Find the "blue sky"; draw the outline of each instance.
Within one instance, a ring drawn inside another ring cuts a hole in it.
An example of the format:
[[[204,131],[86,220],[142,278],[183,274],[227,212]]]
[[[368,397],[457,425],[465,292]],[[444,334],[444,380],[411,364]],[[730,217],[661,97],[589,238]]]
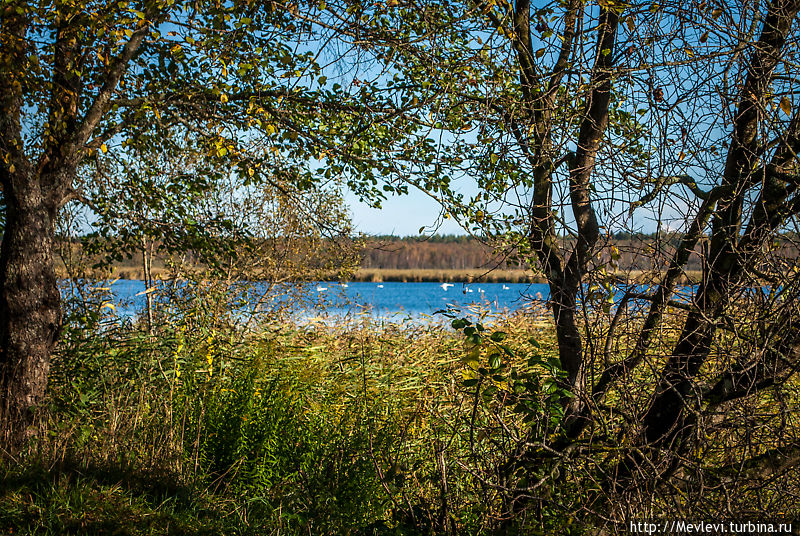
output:
[[[440,207],[438,203],[423,193],[413,190],[407,195],[390,197],[382,203],[382,209],[376,209],[358,201],[357,197],[349,193],[344,196],[350,207],[353,223],[357,231],[372,235],[417,236],[421,227],[425,226],[424,234],[464,234],[464,230],[451,219],[442,222],[440,216]],[[437,220],[441,225],[436,228]]]

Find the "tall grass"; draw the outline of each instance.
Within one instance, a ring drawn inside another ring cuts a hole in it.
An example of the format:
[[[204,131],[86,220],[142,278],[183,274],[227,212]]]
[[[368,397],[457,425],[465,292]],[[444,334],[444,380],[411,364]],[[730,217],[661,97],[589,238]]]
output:
[[[472,316],[484,325],[455,321],[456,331],[440,324],[382,323],[365,317],[359,322],[302,325],[266,322],[246,330],[207,297],[188,297],[181,314],[161,319],[152,332],[133,322],[109,321],[110,309],[101,301],[73,310],[53,361],[47,400],[39,409],[40,434],[23,459],[0,461],[0,534],[162,534],[355,535],[490,534],[507,527],[511,534],[582,534],[613,521],[609,507],[638,519],[678,512],[708,516],[787,498],[777,485],[730,496],[725,487],[651,495],[643,492],[644,503],[606,493],[598,482],[624,449],[626,440],[613,432],[646,404],[658,367],[642,368],[605,400],[609,408],[598,408],[595,429],[567,455],[557,453],[521,470],[507,462],[518,458],[522,446],[546,454],[563,409],[554,331],[544,311],[489,320],[479,311]],[[722,456],[735,461],[745,454],[730,446],[691,461],[701,469]],[[521,491],[529,497],[524,517],[509,521],[508,497]],[[797,400],[793,387],[784,403]],[[728,441],[706,437],[707,443]]]
[[[8,462],[3,469],[4,492],[0,496],[0,532],[59,534],[86,530],[113,533],[112,527],[123,527],[125,533],[191,532],[273,534],[412,534],[443,523],[453,513],[442,507],[442,444],[444,416],[456,411],[458,383],[453,378],[461,347],[452,334],[440,327],[374,326],[353,327],[268,325],[247,333],[216,318],[201,318],[202,308],[159,326],[152,336],[137,325],[104,322],[100,310],[71,319],[52,364],[47,403],[39,411],[43,431],[20,466]]]

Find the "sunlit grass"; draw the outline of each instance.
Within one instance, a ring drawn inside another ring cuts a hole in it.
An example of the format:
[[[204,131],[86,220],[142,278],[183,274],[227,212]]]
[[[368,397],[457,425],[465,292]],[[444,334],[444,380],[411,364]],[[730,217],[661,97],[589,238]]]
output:
[[[479,394],[463,380],[476,377],[465,336],[444,323],[381,322],[366,315],[355,322],[267,323],[247,332],[196,309],[193,313],[159,325],[153,336],[133,325],[105,325],[101,330],[91,316],[69,324],[54,358],[47,401],[39,413],[42,432],[22,464],[6,461],[0,470],[0,534],[429,534],[446,529],[458,534],[489,534],[502,523],[503,495],[497,484],[529,485],[551,473],[547,467],[503,477],[498,472],[516,445],[514,438],[536,430],[538,440],[550,440],[554,430],[548,419],[559,415],[559,406],[546,406],[545,390],[533,395],[537,409],[522,413],[515,407],[527,394],[507,391],[505,379]],[[586,439],[592,441],[588,456],[573,459],[539,490],[538,505],[525,523],[531,533],[579,533],[604,521],[581,510],[598,496],[595,478],[613,462],[628,440],[613,434],[644,407],[680,324],[680,312],[669,319],[645,364],[634,371],[624,385],[609,392]],[[538,309],[494,318],[474,309],[469,318],[505,335],[507,370],[542,372],[537,362],[557,356],[555,333],[547,310]],[[708,466],[743,457],[732,428],[706,440],[706,457],[691,463]],[[797,399],[762,399],[753,406],[761,413]],[[622,330],[615,341],[613,358],[632,343],[632,335]],[[672,509],[678,504],[653,502],[648,508]],[[712,503],[687,503],[683,507],[715,509]],[[782,496],[768,489],[757,497]],[[782,426],[798,427],[791,417]]]

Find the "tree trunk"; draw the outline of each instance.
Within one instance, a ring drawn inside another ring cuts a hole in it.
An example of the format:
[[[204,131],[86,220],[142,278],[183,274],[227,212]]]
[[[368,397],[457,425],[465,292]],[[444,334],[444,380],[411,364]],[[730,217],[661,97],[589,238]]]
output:
[[[742,209],[746,194],[760,180],[755,170],[760,151],[758,134],[766,99],[771,93],[773,72],[780,58],[790,28],[800,9],[800,0],[774,0],[769,6],[758,44],[750,59],[748,73],[741,95],[721,185],[732,191],[720,201],[721,206],[715,216],[709,250],[710,264],[708,274],[694,301],[698,307],[686,317],[680,338],[663,370],[651,404],[643,416],[640,443],[650,449],[648,461],[643,461],[639,452],[626,458],[613,474],[619,479],[613,485],[627,484],[634,470],[643,463],[650,475],[657,468],[659,478],[668,476],[676,467],[677,456],[696,425],[687,418],[688,407],[701,395],[694,388],[695,378],[709,355],[716,329],[715,321],[719,318],[744,272],[765,239],[781,225],[787,215],[783,207],[788,194],[786,186],[764,177],[761,194],[751,221],[741,239]],[[780,149],[771,163],[778,168],[791,163],[796,152],[790,150],[787,158],[782,157],[786,149]]]
[[[45,393],[51,353],[61,325],[60,298],[54,266],[55,221],[60,208],[70,192],[77,167],[87,154],[88,144],[110,106],[110,101],[128,66],[151,29],[149,22],[141,24],[97,78],[91,77],[99,89],[82,113],[82,100],[91,95],[84,93],[86,60],[83,18],[73,6],[59,4],[54,22],[55,38],[50,87],[45,89],[50,95],[43,130],[47,134],[33,144],[42,146],[35,163],[25,154],[26,134],[34,134],[22,127],[30,80],[21,75],[21,69],[28,64],[32,41],[26,37],[34,11],[25,7],[0,10],[1,43],[0,52],[0,179],[6,204],[6,224],[0,249],[0,450],[13,455],[31,435],[35,407]],[[37,112],[31,115],[33,123],[45,117]]]
[[[18,173],[15,192],[6,192],[6,221],[0,253],[0,441],[5,451],[16,452],[33,433],[34,411],[46,389],[51,353],[61,325],[60,297],[54,263],[55,223],[58,208],[42,191],[38,178],[30,172]]]

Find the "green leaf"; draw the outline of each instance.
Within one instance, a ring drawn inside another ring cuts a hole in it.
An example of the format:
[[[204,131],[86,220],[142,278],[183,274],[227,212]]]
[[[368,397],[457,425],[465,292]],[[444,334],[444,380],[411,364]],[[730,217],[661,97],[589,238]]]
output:
[[[490,339],[494,342],[500,342],[504,340],[507,336],[508,335],[504,332],[496,331],[491,334]]]

